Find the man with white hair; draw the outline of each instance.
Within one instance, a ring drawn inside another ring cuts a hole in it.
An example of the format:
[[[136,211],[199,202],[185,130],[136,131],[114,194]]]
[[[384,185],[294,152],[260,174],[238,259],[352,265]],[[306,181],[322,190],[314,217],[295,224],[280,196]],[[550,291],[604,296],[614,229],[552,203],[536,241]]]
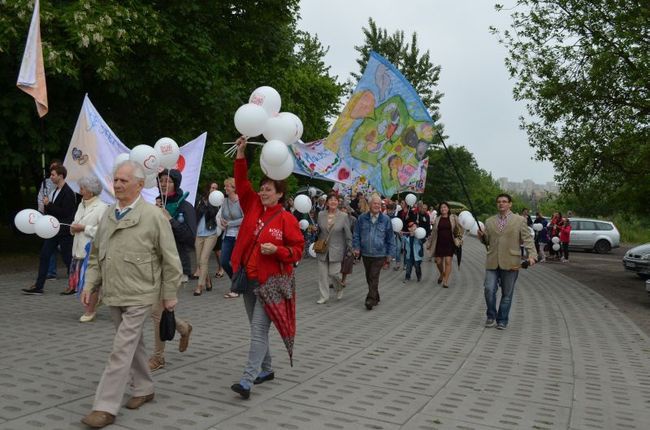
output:
[[[379,303],[380,299],[378,288],[379,278],[383,265],[388,262],[395,252],[395,241],[390,217],[381,212],[382,198],[376,193],[371,196],[369,204],[370,210],[359,216],[353,235],[353,248],[355,256],[362,255],[369,290],[365,302],[366,309],[370,310]]]
[[[92,412],[82,419],[83,423],[93,428],[102,428],[113,423],[121,405],[122,397],[128,383],[132,385],[132,396],[125,405],[129,409],[136,409],[154,398],[154,389],[143,338],[143,328],[154,304],[162,299],[163,305],[167,310],[173,310],[177,302],[176,293],[180,285],[182,270],[170,224],[158,208],[144,201],[140,194],[144,186],[145,175],[142,166],[132,161],[125,161],[117,165],[114,174],[114,191],[117,202],[108,208],[99,223],[87,268],[85,286],[81,298],[83,304],[88,305],[92,293],[101,289],[103,301],[108,307],[116,329],[112,352],[97,389]]]

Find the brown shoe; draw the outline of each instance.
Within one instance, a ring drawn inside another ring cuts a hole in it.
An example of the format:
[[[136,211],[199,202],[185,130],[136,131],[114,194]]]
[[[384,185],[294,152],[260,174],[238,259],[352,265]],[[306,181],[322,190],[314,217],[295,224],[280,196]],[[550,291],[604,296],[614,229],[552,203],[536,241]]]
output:
[[[114,423],[115,419],[115,416],[107,412],[103,411],[93,411],[83,418],[81,422],[86,425],[93,428],[102,428],[109,425]]]
[[[149,365],[150,372],[153,372],[157,370],[161,369],[165,367],[165,362],[164,358],[160,358],[158,357],[154,356],[150,358],[148,363]]]
[[[146,403],[154,399],[154,393],[151,393],[151,394],[144,396],[131,397],[124,406],[128,409],[137,409]]]
[[[179,344],[179,352],[183,352],[187,350],[189,343],[189,339],[193,328],[191,324],[188,324],[188,329],[186,333],[187,334],[181,335],[181,336]]]

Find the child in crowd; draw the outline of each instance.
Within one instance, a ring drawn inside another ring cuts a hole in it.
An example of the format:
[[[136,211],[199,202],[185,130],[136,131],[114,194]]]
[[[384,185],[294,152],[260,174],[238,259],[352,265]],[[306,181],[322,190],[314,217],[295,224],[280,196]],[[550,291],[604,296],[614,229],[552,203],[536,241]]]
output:
[[[410,280],[413,266],[415,266],[417,281],[420,282],[422,277],[421,264],[423,256],[423,251],[422,240],[415,237],[415,231],[418,227],[416,223],[411,220],[408,224],[408,235],[405,236],[404,243],[406,258],[405,256],[406,264],[405,278],[404,283]]]

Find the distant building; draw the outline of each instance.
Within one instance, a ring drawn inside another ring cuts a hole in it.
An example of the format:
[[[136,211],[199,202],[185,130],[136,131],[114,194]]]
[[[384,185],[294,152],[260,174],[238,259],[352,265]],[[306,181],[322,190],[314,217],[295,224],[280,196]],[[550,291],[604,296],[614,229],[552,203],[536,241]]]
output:
[[[537,200],[550,193],[558,193],[560,188],[553,182],[547,182],[544,184],[537,184],[533,181],[529,179],[526,179],[522,182],[510,182],[507,177],[502,177],[497,180],[502,190],[531,196]]]

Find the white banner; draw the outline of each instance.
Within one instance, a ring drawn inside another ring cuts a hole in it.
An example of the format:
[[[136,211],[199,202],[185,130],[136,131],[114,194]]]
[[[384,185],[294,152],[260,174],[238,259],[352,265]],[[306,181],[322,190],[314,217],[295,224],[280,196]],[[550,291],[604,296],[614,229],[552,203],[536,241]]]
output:
[[[84,176],[93,175],[98,177],[104,188],[100,199],[109,204],[114,202],[113,182],[112,175],[115,157],[122,153],[131,152],[120,140],[101,117],[86,94],[82,107],[71,141],[64,160],[64,165],[68,171],[67,180],[69,185],[75,192],[79,192],[78,180]],[[196,197],[207,133],[203,133],[195,139],[180,148],[181,155],[175,168],[181,171],[183,176],[181,184],[182,190],[190,192],[187,201],[193,205]],[[157,188],[144,189],[142,195],[149,202],[154,203],[159,193]]]

